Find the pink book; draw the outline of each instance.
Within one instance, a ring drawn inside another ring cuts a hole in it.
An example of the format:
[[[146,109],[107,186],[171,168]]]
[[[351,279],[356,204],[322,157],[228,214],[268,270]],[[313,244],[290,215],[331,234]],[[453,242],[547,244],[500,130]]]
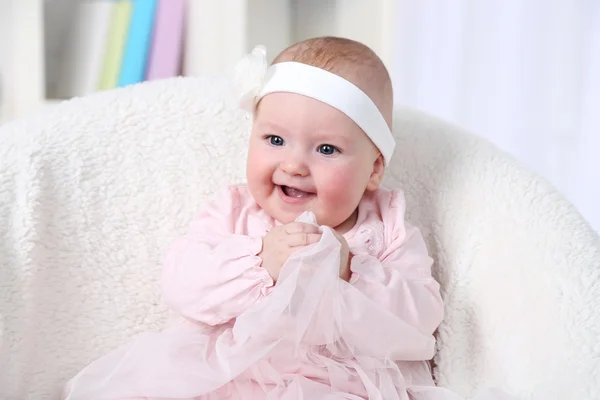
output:
[[[151,80],[162,79],[176,76],[180,74],[181,66],[181,55],[183,42],[185,7],[186,0],[159,0],[156,17],[146,77],[147,80]]]

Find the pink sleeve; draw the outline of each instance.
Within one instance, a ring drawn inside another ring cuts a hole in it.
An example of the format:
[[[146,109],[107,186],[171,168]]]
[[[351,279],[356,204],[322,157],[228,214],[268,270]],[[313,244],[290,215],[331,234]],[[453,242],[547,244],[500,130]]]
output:
[[[418,229],[409,225],[404,222],[404,203],[402,194],[398,192],[392,192],[392,202],[388,208],[383,207],[382,214],[388,227],[386,233],[388,245],[379,258],[367,255],[353,256],[351,267],[353,273],[350,282],[368,297],[384,307],[423,333],[429,335],[434,333],[443,318],[443,302],[440,294],[438,282],[431,276],[431,268],[433,261],[428,255],[426,245]]]
[[[256,255],[262,250],[262,239],[247,236],[236,232],[236,221],[239,216],[240,200],[238,190],[234,187],[229,189],[215,201],[209,204],[192,224],[187,234],[176,240],[167,253],[162,283],[163,298],[168,307],[186,317],[211,325],[223,324],[238,316],[264,296],[273,285],[273,281],[267,271],[261,267],[261,259]]]

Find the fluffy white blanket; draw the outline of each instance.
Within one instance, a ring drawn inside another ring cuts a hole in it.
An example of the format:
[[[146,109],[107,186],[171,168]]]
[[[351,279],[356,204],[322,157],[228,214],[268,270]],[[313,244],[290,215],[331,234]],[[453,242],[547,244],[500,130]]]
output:
[[[244,180],[245,144],[250,121],[232,107],[225,81],[179,78],[110,91],[66,102],[43,113],[0,127],[0,313],[2,328],[0,355],[0,399],[55,399],[62,384],[82,367],[139,332],[162,328],[167,314],[160,301],[157,286],[163,251],[174,237],[182,233],[202,202],[222,184]],[[403,109],[397,113],[395,132],[399,140],[398,153],[387,175],[386,185],[405,187],[411,221],[421,227],[436,262],[435,272],[443,287],[447,316],[438,333],[439,351],[435,359],[437,382],[469,398],[481,386],[498,385],[524,399],[600,399],[600,255],[600,239],[576,211],[552,187],[482,140],[420,113]]]

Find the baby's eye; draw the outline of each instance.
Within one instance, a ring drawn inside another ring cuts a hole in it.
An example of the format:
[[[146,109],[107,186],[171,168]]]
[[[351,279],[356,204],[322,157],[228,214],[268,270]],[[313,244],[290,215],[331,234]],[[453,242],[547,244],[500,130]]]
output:
[[[284,143],[283,139],[279,136],[273,135],[269,135],[267,138],[272,146],[282,146]]]
[[[318,149],[318,152],[324,155],[332,155],[337,152],[339,152],[339,149],[331,145],[325,144],[321,145],[320,145]]]

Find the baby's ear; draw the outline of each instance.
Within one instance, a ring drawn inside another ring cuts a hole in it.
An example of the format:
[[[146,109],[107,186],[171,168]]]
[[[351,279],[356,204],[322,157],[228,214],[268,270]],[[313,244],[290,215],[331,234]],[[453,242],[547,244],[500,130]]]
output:
[[[378,189],[380,185],[384,175],[385,167],[385,163],[382,155],[380,153],[374,162],[373,166],[373,170],[369,179],[366,190],[370,191],[374,191]]]

